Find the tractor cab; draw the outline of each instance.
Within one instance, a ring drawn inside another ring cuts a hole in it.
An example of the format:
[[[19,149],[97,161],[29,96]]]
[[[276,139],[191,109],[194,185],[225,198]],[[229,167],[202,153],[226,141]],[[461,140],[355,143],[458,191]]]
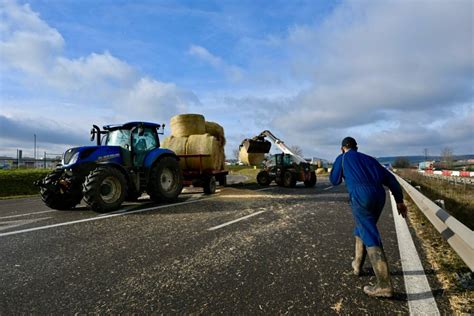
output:
[[[159,134],[163,134],[163,132],[159,132],[160,128],[164,128],[164,126],[152,123],[133,122],[121,125],[110,125],[104,126],[104,131],[97,130],[95,126],[91,132],[93,141],[96,133],[105,134],[105,146],[119,146],[121,149],[122,158],[126,167],[143,167],[144,160],[147,154],[155,149],[160,147]]]
[[[292,158],[293,156],[286,154],[282,153],[280,154],[275,154],[268,157],[264,164],[267,168],[275,167],[276,166],[280,166],[289,167],[296,163]]]

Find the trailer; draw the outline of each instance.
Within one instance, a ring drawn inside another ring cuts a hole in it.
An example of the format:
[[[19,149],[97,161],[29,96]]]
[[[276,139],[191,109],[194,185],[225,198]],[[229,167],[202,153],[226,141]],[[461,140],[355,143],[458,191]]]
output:
[[[217,181],[221,186],[225,186],[227,183],[227,179],[228,171],[224,170],[205,169],[201,166],[203,166],[202,159],[206,157],[210,157],[210,155],[202,154],[182,154],[177,156],[179,159],[194,158],[199,158],[199,169],[182,169],[183,177],[183,186],[203,187],[204,193],[207,194],[214,194],[217,186]]]

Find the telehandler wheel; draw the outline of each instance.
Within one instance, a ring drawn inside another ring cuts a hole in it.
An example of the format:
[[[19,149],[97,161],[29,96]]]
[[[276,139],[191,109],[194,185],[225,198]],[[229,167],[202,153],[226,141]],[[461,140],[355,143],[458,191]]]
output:
[[[306,181],[304,181],[304,183],[305,187],[309,188],[310,187],[314,187],[316,185],[317,179],[316,174],[313,170],[313,172],[311,172],[310,180]]]
[[[295,187],[296,185],[296,177],[294,173],[288,170],[284,172],[283,179],[283,186],[286,187]]]
[[[177,160],[171,157],[164,157],[157,162],[152,168],[150,172],[150,177],[147,192],[152,200],[158,202],[160,201],[169,202],[175,201],[181,192],[183,187],[183,177]]]
[[[216,186],[217,186],[215,177],[213,176],[209,176],[204,179],[203,184],[204,193],[207,194],[214,194],[216,191]]]
[[[127,190],[127,184],[125,176],[116,168],[108,166],[100,166],[93,170],[87,177],[83,186],[84,200],[91,209],[97,212],[108,212],[113,211],[119,208],[125,199]]]
[[[82,192],[80,183],[75,182],[71,183],[70,188],[62,187],[59,182],[64,172],[59,172],[55,171],[55,172],[48,174],[43,181],[43,185],[40,190],[41,197],[44,203],[49,207],[53,209],[62,210],[68,210],[73,208],[82,201]]]
[[[260,171],[257,176],[257,183],[262,186],[269,186],[271,182],[270,176],[268,172],[266,171]]]

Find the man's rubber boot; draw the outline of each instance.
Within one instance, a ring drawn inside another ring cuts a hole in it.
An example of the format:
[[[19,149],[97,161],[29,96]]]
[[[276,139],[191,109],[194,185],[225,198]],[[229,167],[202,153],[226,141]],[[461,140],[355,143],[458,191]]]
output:
[[[353,270],[355,275],[359,276],[366,257],[367,252],[363,243],[363,242],[360,237],[356,236],[355,239],[355,254],[353,262],[352,260],[352,264]]]
[[[371,264],[377,279],[377,284],[374,286],[365,286],[363,290],[366,294],[370,296],[381,297],[393,297],[393,289],[389,272],[387,261],[382,247],[368,247],[367,250]]]

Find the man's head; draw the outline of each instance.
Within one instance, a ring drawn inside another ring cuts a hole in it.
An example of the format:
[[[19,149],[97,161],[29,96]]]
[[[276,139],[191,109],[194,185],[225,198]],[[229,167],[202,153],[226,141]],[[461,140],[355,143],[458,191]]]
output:
[[[354,138],[350,137],[346,137],[342,140],[341,147],[342,151],[344,152],[350,149],[358,150],[356,149],[358,149],[356,140]]]

